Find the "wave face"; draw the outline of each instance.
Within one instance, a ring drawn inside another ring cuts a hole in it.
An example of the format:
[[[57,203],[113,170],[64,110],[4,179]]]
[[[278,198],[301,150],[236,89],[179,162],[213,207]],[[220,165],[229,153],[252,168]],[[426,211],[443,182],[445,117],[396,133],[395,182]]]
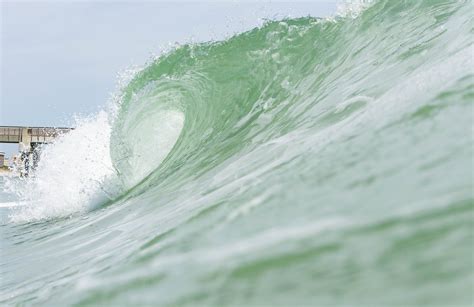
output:
[[[164,55],[139,71],[122,92],[118,112],[103,127],[104,140],[98,156],[106,164],[91,164],[96,173],[78,173],[89,180],[71,184],[68,194],[59,188],[41,190],[50,193],[38,212],[31,209],[10,213],[10,221],[2,224],[2,281],[0,302],[10,304],[43,304],[118,305],[126,303],[193,306],[260,305],[472,304],[473,280],[472,251],[473,233],[473,140],[472,135],[474,88],[472,1],[395,1],[381,0],[356,13],[352,10],[331,19],[302,18],[268,22],[263,26],[219,42],[184,45]],[[65,176],[52,173],[51,178],[77,178],[78,172]]]

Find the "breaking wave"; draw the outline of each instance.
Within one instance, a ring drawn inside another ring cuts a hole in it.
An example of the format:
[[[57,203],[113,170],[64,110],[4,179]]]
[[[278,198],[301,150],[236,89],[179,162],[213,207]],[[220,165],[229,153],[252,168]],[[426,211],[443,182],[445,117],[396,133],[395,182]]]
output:
[[[323,19],[309,17],[266,22],[262,26],[220,41],[181,45],[144,66],[121,89],[113,109],[79,121],[76,129],[45,149],[35,177],[12,185],[24,205],[11,207],[12,233],[31,227],[38,230],[38,240],[11,250],[31,254],[31,259],[68,259],[63,263],[55,263],[48,275],[33,265],[29,268],[46,282],[26,284],[22,281],[14,282],[16,296],[3,298],[9,303],[35,302],[62,305],[158,304],[163,305],[257,305],[277,303],[289,305],[446,304],[472,304],[472,249],[466,242],[472,242],[473,160],[472,132],[474,89],[473,56],[473,18],[471,1],[379,1],[347,7],[335,17]],[[46,227],[17,223],[40,220],[61,230]],[[16,271],[6,272],[6,281],[15,280]],[[156,285],[165,290],[156,296]],[[47,246],[49,253],[39,255]]]

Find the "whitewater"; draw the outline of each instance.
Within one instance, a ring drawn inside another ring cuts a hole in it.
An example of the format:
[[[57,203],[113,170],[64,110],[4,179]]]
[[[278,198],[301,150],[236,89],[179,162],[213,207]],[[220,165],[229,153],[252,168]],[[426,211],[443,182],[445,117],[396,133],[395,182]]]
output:
[[[474,88],[473,1],[397,1],[381,0],[349,5],[333,17],[323,19],[311,17],[267,21],[261,26],[223,40],[179,45],[127,75],[111,104],[98,113],[76,119],[75,129],[44,148],[36,174],[28,179],[0,177],[0,305],[71,305],[256,306],[387,305],[472,305],[474,284],[473,251],[474,158],[473,117]]]

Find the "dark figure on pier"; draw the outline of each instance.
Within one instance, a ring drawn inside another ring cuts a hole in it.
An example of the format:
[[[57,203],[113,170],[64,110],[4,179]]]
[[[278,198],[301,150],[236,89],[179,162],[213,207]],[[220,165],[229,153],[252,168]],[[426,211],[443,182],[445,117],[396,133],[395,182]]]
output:
[[[29,156],[29,152],[23,151],[22,153],[21,151],[20,160],[22,161],[24,168],[24,170],[20,172],[20,176],[23,177],[28,177],[30,166]]]

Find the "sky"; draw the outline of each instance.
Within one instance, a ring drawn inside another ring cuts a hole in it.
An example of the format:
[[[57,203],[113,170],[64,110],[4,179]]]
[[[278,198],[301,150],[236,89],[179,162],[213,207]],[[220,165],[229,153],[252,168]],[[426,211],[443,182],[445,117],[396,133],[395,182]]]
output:
[[[105,105],[117,88],[117,75],[130,67],[143,65],[153,56],[158,55],[171,44],[225,39],[230,35],[251,29],[261,24],[264,19],[281,19],[285,17],[315,16],[320,17],[333,15],[340,0],[318,0],[298,2],[252,1],[213,1],[209,2],[113,1],[10,1],[0,0],[0,37],[0,125],[49,126],[69,126],[74,115],[82,116],[96,112]],[[0,144],[0,151],[10,152],[18,146]]]

